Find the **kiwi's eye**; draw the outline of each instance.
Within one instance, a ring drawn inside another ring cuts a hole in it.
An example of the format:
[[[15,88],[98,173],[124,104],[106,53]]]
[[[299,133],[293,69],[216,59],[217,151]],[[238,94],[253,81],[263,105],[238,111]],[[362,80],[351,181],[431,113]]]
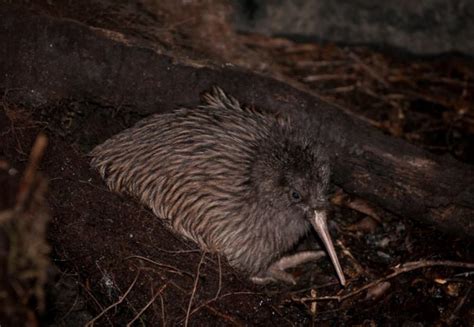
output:
[[[299,192],[295,190],[291,190],[290,192],[290,196],[293,202],[297,202],[301,201],[301,196]]]

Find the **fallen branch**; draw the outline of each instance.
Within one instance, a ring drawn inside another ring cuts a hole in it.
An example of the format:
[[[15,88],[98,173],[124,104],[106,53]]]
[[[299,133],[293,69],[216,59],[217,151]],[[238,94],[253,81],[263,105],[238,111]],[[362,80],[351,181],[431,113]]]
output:
[[[423,268],[437,266],[441,266],[463,268],[474,269],[474,263],[460,262],[443,260],[439,261],[431,261],[420,261],[408,262],[401,265],[396,266],[391,269],[395,271],[394,272],[384,277],[380,278],[365,285],[364,286],[343,295],[331,296],[317,297],[319,298],[309,297],[305,297],[293,300],[305,303],[305,302],[322,301],[336,301],[341,302],[375,286],[381,283],[391,279],[401,274],[415,270]]]

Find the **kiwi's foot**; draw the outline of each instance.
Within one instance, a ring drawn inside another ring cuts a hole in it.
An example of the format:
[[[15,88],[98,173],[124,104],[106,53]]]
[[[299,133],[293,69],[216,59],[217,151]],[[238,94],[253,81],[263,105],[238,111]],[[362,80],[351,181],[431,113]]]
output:
[[[324,251],[303,251],[294,254],[282,257],[272,264],[270,266],[265,273],[257,276],[253,276],[249,279],[256,284],[264,285],[272,282],[276,282],[280,281],[291,284],[295,285],[296,281],[294,277],[289,273],[285,272],[284,270],[300,265],[309,261],[318,260],[326,255]]]

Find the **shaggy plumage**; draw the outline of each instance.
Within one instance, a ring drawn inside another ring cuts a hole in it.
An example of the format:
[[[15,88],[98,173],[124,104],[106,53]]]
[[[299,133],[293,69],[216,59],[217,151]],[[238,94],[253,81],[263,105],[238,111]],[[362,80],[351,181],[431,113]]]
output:
[[[130,194],[152,209],[157,216],[166,220],[174,231],[196,242],[205,250],[224,254],[231,265],[253,276],[255,283],[278,279],[293,282],[292,277],[285,273],[283,269],[308,260],[319,258],[321,253],[308,252],[303,255],[284,257],[310,231],[316,212],[323,213],[321,217],[326,233],[324,210],[329,179],[329,166],[326,158],[316,145],[311,143],[305,132],[294,127],[290,120],[279,118],[273,114],[242,106],[233,98],[226,95],[222,90],[215,88],[211,94],[205,95],[205,104],[193,109],[182,108],[166,114],[155,114],[97,146],[91,153],[93,166],[98,170],[111,190]]]

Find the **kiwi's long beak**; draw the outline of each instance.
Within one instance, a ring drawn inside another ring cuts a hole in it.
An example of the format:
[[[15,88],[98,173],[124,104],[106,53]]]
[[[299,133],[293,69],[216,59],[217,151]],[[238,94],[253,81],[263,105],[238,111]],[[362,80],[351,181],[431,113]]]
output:
[[[326,218],[326,212],[324,211],[314,210],[314,216],[312,220],[312,224],[325,246],[338,276],[340,280],[341,285],[345,286],[346,282],[342,269],[340,264],[332,241],[329,232],[327,225]]]

